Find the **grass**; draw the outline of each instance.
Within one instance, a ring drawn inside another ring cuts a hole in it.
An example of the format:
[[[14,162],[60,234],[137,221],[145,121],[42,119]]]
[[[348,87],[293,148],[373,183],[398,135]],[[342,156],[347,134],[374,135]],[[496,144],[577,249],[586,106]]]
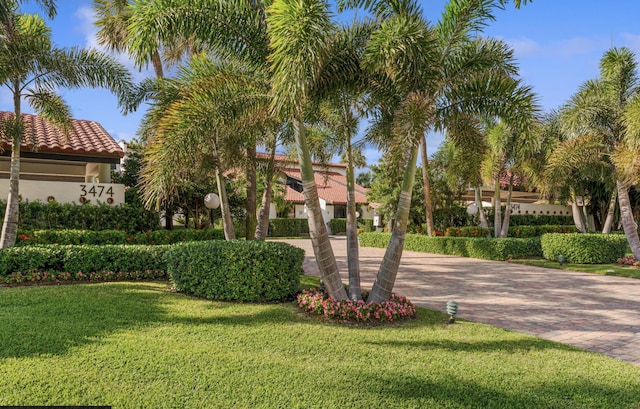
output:
[[[571,263],[565,264],[561,267],[557,261],[551,261],[540,258],[534,259],[515,259],[510,261],[515,263],[547,268],[551,268],[598,274],[634,278],[640,278],[640,268],[632,266],[624,266],[617,264],[575,264]]]
[[[419,308],[419,318],[397,325],[366,328],[324,323],[300,314],[294,303],[274,304],[239,304],[207,301],[168,291],[166,283],[144,283],[140,282],[0,288],[0,405],[111,405],[115,408],[142,407],[165,408],[201,407],[326,408],[338,407],[441,408],[638,408],[640,404],[640,367],[557,343],[462,320],[451,326],[444,325],[444,314]],[[312,285],[314,280],[305,278],[305,285]]]

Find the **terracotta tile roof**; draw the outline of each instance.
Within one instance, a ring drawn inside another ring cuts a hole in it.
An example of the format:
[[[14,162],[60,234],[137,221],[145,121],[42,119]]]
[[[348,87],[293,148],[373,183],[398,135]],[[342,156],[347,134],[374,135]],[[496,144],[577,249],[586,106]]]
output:
[[[347,204],[347,199],[346,178],[340,174],[335,172],[315,172],[315,180],[318,190],[318,195],[329,204]],[[366,189],[361,186],[356,184],[355,191],[356,203],[368,203],[366,196]],[[285,168],[280,170],[294,179],[301,180],[300,169]],[[305,201],[302,194],[289,188],[286,191],[290,190],[296,193],[302,197],[301,203]]]
[[[30,151],[35,150],[39,152],[118,158],[124,157],[124,152],[118,144],[100,124],[94,121],[73,119],[71,128],[68,135],[40,116],[27,114],[22,115],[25,124],[26,134],[22,142],[22,151]],[[11,112],[0,111],[0,120],[5,120],[13,116]],[[5,150],[10,148],[8,143],[4,138],[0,143]],[[31,143],[35,140],[35,146]]]
[[[285,186],[285,201],[293,203],[304,203],[304,197],[303,193],[298,192],[290,187],[289,186]]]

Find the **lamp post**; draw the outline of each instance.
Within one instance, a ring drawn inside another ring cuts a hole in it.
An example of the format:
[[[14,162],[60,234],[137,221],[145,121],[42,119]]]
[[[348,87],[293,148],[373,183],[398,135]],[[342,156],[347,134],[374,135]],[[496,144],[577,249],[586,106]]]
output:
[[[204,206],[210,210],[210,221],[211,227],[213,230],[214,226],[214,209],[218,208],[220,205],[220,200],[218,195],[214,193],[208,193],[204,198]]]

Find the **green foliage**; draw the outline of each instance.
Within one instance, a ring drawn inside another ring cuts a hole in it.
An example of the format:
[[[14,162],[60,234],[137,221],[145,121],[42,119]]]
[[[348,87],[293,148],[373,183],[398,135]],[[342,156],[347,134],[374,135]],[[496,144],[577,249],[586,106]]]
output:
[[[451,255],[492,260],[505,260],[513,258],[535,257],[541,255],[540,238],[502,238],[494,239],[467,237],[435,237],[413,234],[408,234],[405,240],[404,249],[412,251]],[[391,236],[387,233],[364,233],[359,235],[360,244],[364,247],[376,247],[383,248],[387,246]]]
[[[132,232],[139,232],[159,229],[159,221],[157,213],[148,211],[140,205],[126,203],[116,206],[111,206],[105,203],[97,205],[89,204],[82,205],[65,203],[63,204],[55,202],[49,203],[36,201],[20,203],[19,224],[19,230],[27,231],[43,229],[78,229],[101,230],[122,230]],[[6,201],[0,201],[0,221],[4,218]]]
[[[329,223],[332,234],[346,233],[346,228],[347,218],[333,218]],[[358,221],[358,229],[362,232],[371,232],[376,230],[373,224],[373,219],[364,219],[360,218]]]
[[[67,245],[75,245],[82,244],[86,245],[125,244],[149,244],[153,245],[170,244],[188,241],[219,240],[224,240],[224,233],[220,230],[209,229],[203,230],[181,229],[175,230],[160,230],[129,234],[127,232],[119,230],[104,230],[100,231],[84,230],[38,230],[31,232],[23,232],[19,234],[16,244],[18,246],[56,244]]]
[[[330,228],[332,234],[346,233],[346,229],[347,219],[345,218],[335,218],[331,220],[330,220],[329,224]]]
[[[309,232],[308,219],[283,218],[269,219],[269,236],[274,237],[296,237],[304,235],[308,235]]]
[[[570,234],[553,234],[544,234],[541,241],[543,257],[548,260],[558,260],[559,255],[563,256],[566,262],[585,264],[596,264],[615,263],[618,258],[624,257],[627,246],[627,238],[623,235],[585,234],[576,233]]]
[[[565,226],[574,225],[573,216],[538,215],[522,215],[512,214],[510,217],[510,227],[528,225],[526,226],[539,225],[560,225]],[[487,216],[489,220],[493,220],[493,213],[492,208]],[[503,209],[503,215],[504,213],[504,207]]]
[[[444,232],[444,236],[451,237],[486,237],[490,234],[490,230],[486,229],[476,226],[466,226],[464,227],[451,227],[447,228]]]
[[[177,290],[209,299],[249,301],[281,300],[293,296],[299,289],[304,251],[285,243],[252,241],[212,241],[196,243],[185,243],[172,247],[168,254],[168,271]]]
[[[508,235],[511,237],[538,237],[544,234],[549,233],[577,233],[578,231],[574,224],[570,225],[538,225],[528,226],[524,225],[520,226],[514,226],[509,228]]]
[[[72,246],[64,245],[46,245],[47,246],[12,247],[0,250],[0,276],[5,277],[17,272],[28,272],[32,270],[75,273],[81,271],[86,273],[98,271],[130,272],[152,270],[161,270],[166,271],[166,263],[164,255],[169,246],[147,246],[105,245],[101,246],[79,245]]]

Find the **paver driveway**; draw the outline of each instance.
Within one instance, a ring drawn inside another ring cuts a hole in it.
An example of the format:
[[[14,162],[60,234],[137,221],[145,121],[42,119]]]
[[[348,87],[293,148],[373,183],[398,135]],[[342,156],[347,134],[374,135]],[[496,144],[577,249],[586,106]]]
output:
[[[640,280],[541,268],[509,263],[405,251],[403,255],[394,290],[397,294],[404,295],[420,306],[443,311],[448,300],[456,300],[459,306],[459,317],[537,336],[543,338],[568,344],[640,365]],[[384,253],[384,249],[360,248],[361,273],[363,288],[370,288]],[[306,250],[305,268],[308,274],[319,275],[310,240],[287,240],[291,244]],[[346,281],[346,239],[338,238],[331,241],[344,281]]]

